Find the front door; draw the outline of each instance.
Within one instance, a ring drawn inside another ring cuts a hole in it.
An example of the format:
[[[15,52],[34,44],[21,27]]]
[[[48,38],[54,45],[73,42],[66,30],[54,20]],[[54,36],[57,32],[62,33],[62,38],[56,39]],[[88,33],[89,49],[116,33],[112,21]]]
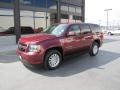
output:
[[[66,54],[70,54],[75,52],[79,50],[81,46],[80,33],[80,26],[76,24],[74,25],[72,25],[70,26],[68,31],[67,34],[70,32],[74,32],[76,34],[72,36],[71,34],[71,36],[67,36],[64,40],[64,44],[65,52]]]

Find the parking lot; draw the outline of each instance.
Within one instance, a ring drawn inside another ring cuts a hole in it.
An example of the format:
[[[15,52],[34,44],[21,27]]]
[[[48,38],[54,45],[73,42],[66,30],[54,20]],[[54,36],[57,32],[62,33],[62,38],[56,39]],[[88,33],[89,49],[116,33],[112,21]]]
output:
[[[0,90],[120,90],[120,36],[114,36],[105,36],[104,44],[103,45],[100,49],[100,50],[99,54],[95,57],[90,57],[89,54],[79,55],[80,54],[67,57],[63,64],[58,69],[51,71],[47,71],[42,69],[29,69],[24,66],[23,65],[15,54],[15,52],[0,53]]]

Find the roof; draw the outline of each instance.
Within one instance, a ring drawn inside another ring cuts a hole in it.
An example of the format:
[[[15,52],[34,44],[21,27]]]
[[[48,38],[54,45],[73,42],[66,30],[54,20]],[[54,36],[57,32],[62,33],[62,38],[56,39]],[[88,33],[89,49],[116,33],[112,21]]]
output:
[[[61,2],[72,4],[79,6],[83,5],[82,4],[83,0],[61,0]]]
[[[68,25],[77,24],[89,24],[93,25],[97,25],[99,24],[90,23],[86,23],[83,22],[79,23],[56,23],[52,25],[54,25],[65,24],[70,24]]]

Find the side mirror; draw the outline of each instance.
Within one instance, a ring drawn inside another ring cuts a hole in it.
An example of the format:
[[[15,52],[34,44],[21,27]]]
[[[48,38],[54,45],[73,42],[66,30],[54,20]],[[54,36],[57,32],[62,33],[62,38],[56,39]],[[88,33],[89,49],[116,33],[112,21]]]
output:
[[[71,32],[68,32],[67,36],[76,36],[76,33],[73,31],[69,31]]]

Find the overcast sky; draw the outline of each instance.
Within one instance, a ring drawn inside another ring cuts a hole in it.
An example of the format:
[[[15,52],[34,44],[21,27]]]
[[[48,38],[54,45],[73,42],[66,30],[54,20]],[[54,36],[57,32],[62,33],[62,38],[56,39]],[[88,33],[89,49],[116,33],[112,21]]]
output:
[[[120,24],[120,0],[86,0],[86,10],[85,15],[86,13],[86,19],[85,17],[86,21],[86,22],[90,22],[99,24],[104,25],[106,25],[106,17],[107,15],[105,11],[103,10],[108,9],[112,9],[112,11],[109,11],[109,25],[115,25]]]

